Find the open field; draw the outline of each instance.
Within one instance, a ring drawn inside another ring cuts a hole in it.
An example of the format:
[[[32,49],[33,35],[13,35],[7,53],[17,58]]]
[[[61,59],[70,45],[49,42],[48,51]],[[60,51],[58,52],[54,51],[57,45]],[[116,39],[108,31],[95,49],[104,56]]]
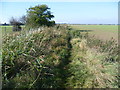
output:
[[[0,26],[1,30],[2,28],[2,32],[3,34],[7,33],[11,33],[12,31],[12,26]]]
[[[2,28],[2,33],[3,35],[7,33],[12,33],[13,32],[12,29],[13,26],[0,26],[1,30]],[[23,28],[25,26],[20,26]]]
[[[93,36],[94,35],[98,38],[102,40],[110,40],[113,36],[114,39],[118,41],[118,26],[116,25],[70,25],[73,29],[78,30],[79,30],[83,33],[88,32],[89,34],[89,35]]]
[[[2,45],[2,31],[0,27],[0,70],[1,68],[2,55],[1,51]]]
[[[2,29],[0,27],[0,48],[1,50],[2,42]]]

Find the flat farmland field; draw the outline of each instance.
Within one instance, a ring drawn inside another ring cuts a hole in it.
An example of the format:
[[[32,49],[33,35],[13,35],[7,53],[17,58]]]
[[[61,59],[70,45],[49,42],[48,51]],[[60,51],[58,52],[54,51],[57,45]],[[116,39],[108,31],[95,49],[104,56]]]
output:
[[[9,33],[13,33],[12,28],[14,26],[0,26],[0,27],[2,30],[2,35]],[[22,28],[24,28],[24,25],[21,25]]]
[[[2,29],[0,27],[0,65],[1,67],[2,55],[1,51],[2,47]]]
[[[9,33],[13,32],[12,31],[12,26],[0,26],[0,27],[2,30],[2,34]]]
[[[83,33],[84,33],[88,32],[90,36],[94,36],[99,39],[104,40],[104,41],[109,40],[113,37],[117,42],[118,40],[118,25],[70,25],[73,30],[80,30],[82,34]]]
[[[2,28],[0,28],[0,50],[2,47]]]

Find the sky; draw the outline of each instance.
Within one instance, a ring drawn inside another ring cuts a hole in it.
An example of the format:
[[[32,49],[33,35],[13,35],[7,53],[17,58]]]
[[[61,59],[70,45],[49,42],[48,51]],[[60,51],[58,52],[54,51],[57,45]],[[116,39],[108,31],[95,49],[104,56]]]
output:
[[[31,6],[34,6],[44,4],[49,5],[47,6],[51,8],[50,10],[55,17],[56,18],[52,19],[56,21],[56,23],[60,23],[77,24],[118,24],[118,2],[87,2],[39,2],[20,2],[4,2],[4,0],[2,1],[0,1],[0,23],[9,23],[10,18],[13,17],[18,18],[22,16],[22,15],[26,15],[26,13],[27,9]]]

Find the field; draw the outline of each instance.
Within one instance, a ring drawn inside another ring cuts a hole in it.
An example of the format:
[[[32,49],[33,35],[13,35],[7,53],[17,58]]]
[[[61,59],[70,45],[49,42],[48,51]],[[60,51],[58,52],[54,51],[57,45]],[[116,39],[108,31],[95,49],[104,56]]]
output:
[[[110,40],[113,36],[114,39],[118,41],[118,26],[116,25],[69,25],[75,30],[79,30],[83,33],[88,32],[90,36],[91,34],[91,36],[95,35],[95,37],[105,41],[106,40]]]
[[[0,26],[0,50],[1,52],[2,44],[2,28]]]
[[[2,55],[1,51],[2,45],[2,29],[0,27],[0,72],[1,74],[1,69],[2,63],[1,65],[2,59]]]
[[[0,49],[2,45],[2,28],[0,28]]]
[[[0,27],[2,30],[2,34],[11,33],[12,31],[12,26],[0,26]]]
[[[0,26],[1,30],[2,28],[2,33],[3,35],[8,33],[12,33],[13,32],[12,29],[13,26]],[[23,30],[24,27],[25,26],[21,26]]]

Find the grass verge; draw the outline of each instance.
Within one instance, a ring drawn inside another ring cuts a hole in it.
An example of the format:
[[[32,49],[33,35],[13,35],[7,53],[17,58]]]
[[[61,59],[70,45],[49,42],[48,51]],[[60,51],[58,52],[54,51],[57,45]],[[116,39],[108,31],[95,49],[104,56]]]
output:
[[[69,72],[71,72],[70,78],[69,76],[67,80],[66,86],[72,88],[118,88],[118,65],[117,58],[118,58],[117,54],[118,54],[115,48],[117,48],[118,47],[113,45],[115,45],[116,45],[115,43],[111,43],[113,41],[107,41],[111,44],[106,43],[102,44],[98,43],[101,41],[100,40],[93,38],[88,37],[88,35],[83,35],[79,34],[78,36],[79,31],[75,30],[77,31],[71,31],[72,38],[71,41],[72,48],[71,53],[71,59],[70,57],[71,62],[68,66],[69,68]],[[111,46],[115,47],[111,49]],[[115,54],[110,54],[110,53],[114,53]],[[102,48],[106,48],[106,50],[104,49]],[[99,42],[97,42],[98,40]],[[112,57],[112,61],[111,59]],[[99,48],[96,48],[97,47]],[[110,50],[112,51],[109,51]]]

